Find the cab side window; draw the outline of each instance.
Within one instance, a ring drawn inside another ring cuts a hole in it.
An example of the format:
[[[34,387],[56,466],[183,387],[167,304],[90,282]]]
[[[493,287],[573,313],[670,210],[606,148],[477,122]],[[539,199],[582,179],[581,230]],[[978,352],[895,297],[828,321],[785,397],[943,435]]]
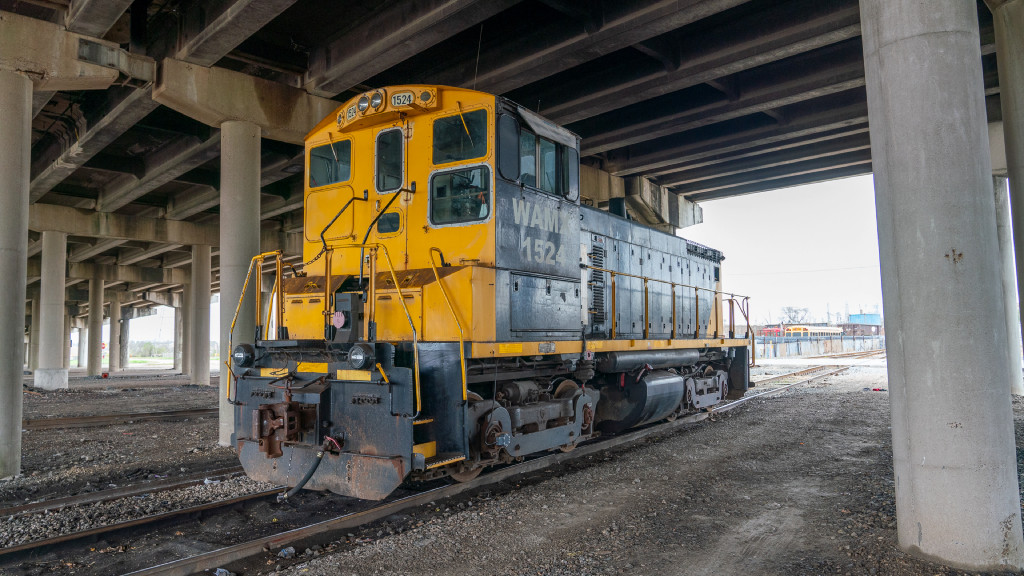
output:
[[[434,174],[430,183],[430,222],[435,225],[442,225],[464,223],[485,220],[490,216],[490,172],[488,166],[478,166],[470,168],[449,171]]]
[[[376,188],[378,192],[387,192],[397,190],[401,187],[404,180],[403,170],[404,166],[404,134],[401,127],[383,131],[378,134],[376,148]]]
[[[351,173],[351,141],[344,140],[312,148],[309,154],[309,187],[317,187],[349,180]]]
[[[542,190],[551,194],[556,194],[560,193],[560,188],[558,178],[558,161],[555,143],[543,138],[539,138],[539,143],[538,150],[540,161],[540,180],[538,187]]]
[[[535,134],[523,128],[519,133],[519,173],[518,180],[522,185],[537,188],[549,194],[563,197],[574,202],[579,199],[579,156],[576,149]],[[502,176],[507,178],[503,162],[502,167]],[[509,164],[515,164],[513,159]]]
[[[479,158],[487,154],[487,112],[483,108],[438,119],[434,121],[433,130],[433,164],[441,164]]]
[[[536,164],[536,145],[537,138],[533,133],[526,130],[522,130],[520,136],[519,144],[520,152],[520,170],[519,181],[528,186],[536,186],[536,175],[537,171]]]

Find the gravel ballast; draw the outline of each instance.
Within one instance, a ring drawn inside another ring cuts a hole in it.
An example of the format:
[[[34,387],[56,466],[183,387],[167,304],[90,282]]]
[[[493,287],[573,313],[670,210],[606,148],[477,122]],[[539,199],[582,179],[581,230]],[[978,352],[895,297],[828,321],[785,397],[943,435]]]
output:
[[[887,385],[884,366],[860,366],[816,384],[803,386],[629,447],[606,451],[558,467],[405,513],[359,529],[337,541],[280,555],[277,549],[228,569],[242,576],[281,573],[295,576],[336,575],[592,575],[611,574],[948,575],[973,574],[914,559],[897,548]],[[230,449],[216,447],[216,419],[34,432],[25,435],[25,475],[0,483],[0,500],[10,505],[159,478],[224,468],[238,463]],[[93,551],[42,558],[28,567],[0,563],[0,574],[110,574],[127,572],[127,566],[153,565],[246,538],[255,517],[283,524],[290,508],[268,503],[254,506],[249,513],[219,516],[171,538],[170,548],[141,533],[127,544],[98,542]],[[147,514],[265,487],[244,478],[221,483],[47,513],[37,525],[12,526],[26,518],[0,519],[0,545],[6,546],[56,526],[87,527],[108,518]],[[45,414],[128,412],[117,392],[44,393]],[[207,390],[168,386],[145,400],[153,410],[178,409]],[[315,510],[306,523],[346,513],[349,503],[306,492],[300,497]],[[1024,403],[1014,400],[1018,445],[1024,445]],[[758,378],[805,368],[776,366],[756,370]],[[32,407],[40,398],[28,394],[26,414]]]

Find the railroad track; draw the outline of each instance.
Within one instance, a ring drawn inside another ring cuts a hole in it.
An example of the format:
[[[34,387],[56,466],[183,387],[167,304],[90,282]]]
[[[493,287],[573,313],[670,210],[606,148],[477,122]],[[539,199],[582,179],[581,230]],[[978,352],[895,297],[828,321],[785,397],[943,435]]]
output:
[[[219,413],[217,408],[211,409],[198,409],[152,412],[125,413],[102,415],[31,419],[24,419],[22,427],[26,430],[43,430],[61,428],[74,428],[123,424],[164,420],[168,421],[179,420],[201,417],[215,416]]]
[[[792,382],[785,382],[782,386],[727,403],[710,411],[691,415],[580,446],[571,452],[565,453],[560,452],[491,471],[469,482],[436,488],[381,504],[369,509],[344,515],[303,527],[255,539],[202,554],[131,572],[124,576],[185,576],[221,567],[289,546],[302,547],[330,541],[353,529],[385,518],[393,514],[500,482],[505,480],[610,449],[631,444],[643,438],[672,431],[733,409],[755,400],[778,394],[790,388],[834,375],[849,368],[844,366],[828,366],[804,370],[760,381],[759,385],[769,381],[777,382],[784,378],[797,378]]]
[[[0,509],[0,518],[12,519],[61,509],[72,506],[80,506],[185,488],[202,484],[209,480],[220,481],[238,476],[243,473],[241,465],[204,474],[163,481],[141,483],[118,488]],[[157,523],[200,512],[233,506],[239,503],[275,495],[284,490],[283,486],[274,489],[188,507],[181,509],[134,519],[29,542],[0,549],[0,557],[20,553],[39,550],[61,544],[135,527]]]
[[[830,375],[840,368],[844,369],[848,367],[834,365],[827,365],[823,366],[816,366],[801,370],[758,380],[753,383],[756,388],[770,383],[777,384],[786,384],[808,378],[816,379],[818,373],[827,373]]]
[[[340,533],[382,519],[392,514],[440,499],[449,498],[468,491],[594,453],[630,444],[646,437],[671,431],[688,424],[696,423],[754,400],[777,394],[792,387],[836,374],[849,368],[842,366],[821,366],[760,380],[756,384],[776,383],[781,386],[733,401],[711,410],[583,445],[570,453],[557,453],[491,471],[471,482],[440,487],[391,501],[369,509],[341,516],[322,522],[134,572],[132,576],[187,575],[218,567],[254,556],[268,550],[275,550],[314,539],[325,541]],[[0,549],[0,558],[12,555],[32,553],[56,546],[142,526],[151,526],[176,520],[193,514],[231,508],[242,503],[277,496],[285,487],[271,489],[66,534]],[[204,474],[153,482],[145,482],[123,487],[0,509],[0,518],[14,518],[75,506],[85,505],[188,487],[204,483],[208,479],[226,479],[242,474],[241,467],[232,467]]]
[[[141,482],[121,487],[25,504],[6,508],[0,508],[0,518],[10,518],[62,509],[71,506],[77,506],[104,502],[141,495],[169,491],[204,484],[207,480],[218,481],[234,477],[244,473],[241,465],[208,472],[170,479]],[[0,556],[4,552],[0,548]]]

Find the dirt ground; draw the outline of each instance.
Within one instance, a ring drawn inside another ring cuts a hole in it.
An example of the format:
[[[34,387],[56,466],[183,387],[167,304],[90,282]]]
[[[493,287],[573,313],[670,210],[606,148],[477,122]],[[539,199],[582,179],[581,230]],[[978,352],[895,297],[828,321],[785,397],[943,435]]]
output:
[[[852,367],[847,373],[770,398],[640,444],[606,452],[515,482],[391,518],[358,531],[343,540],[284,561],[269,553],[239,573],[244,576],[278,572],[295,576],[396,574],[437,575],[762,574],[795,575],[842,574],[900,576],[970,574],[908,557],[896,547],[888,394],[870,389],[886,387],[885,367],[877,364]],[[115,426],[86,430],[36,431],[25,435],[24,476],[0,483],[0,506],[91,490],[147,477],[175,475],[231,466],[237,461],[229,450],[216,447],[215,419],[186,422]],[[215,406],[215,390],[174,385],[140,386],[119,382],[107,389],[26,395],[26,418],[86,413]],[[1014,401],[1019,446],[1024,446],[1024,404]],[[755,378],[802,368],[776,365],[757,371]]]
[[[857,367],[842,375],[723,415],[718,421],[708,422],[558,471],[550,479],[452,506],[441,502],[424,516],[404,518],[335,546],[337,550],[283,570],[294,576],[394,574],[439,575],[484,574],[507,575],[588,575],[611,574],[670,575],[816,575],[820,574],[897,575],[969,574],[908,557],[896,547],[888,394],[869,390],[886,387],[885,367]],[[1020,437],[1022,406],[1015,403]]]

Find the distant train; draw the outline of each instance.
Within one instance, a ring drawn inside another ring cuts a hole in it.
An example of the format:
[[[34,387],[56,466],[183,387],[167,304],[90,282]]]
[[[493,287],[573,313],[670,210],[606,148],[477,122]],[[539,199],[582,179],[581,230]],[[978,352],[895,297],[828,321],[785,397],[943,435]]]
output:
[[[286,275],[278,252],[256,257],[250,272],[276,262],[276,283],[267,316],[258,322],[256,346],[241,344],[233,350],[231,399],[236,409],[235,443],[245,472],[254,479],[369,499],[383,499],[405,480],[449,476],[461,481],[472,479],[486,466],[549,450],[570,450],[584,440],[713,406],[748,390],[752,333],[736,333],[736,315],[748,316],[748,300],[721,292],[721,252],[580,204],[579,137],[502,97],[458,88],[418,85],[381,88],[356,96],[323,121],[306,137],[305,266]]]
[[[820,338],[837,337],[843,335],[843,329],[838,327],[802,325],[791,325],[789,326],[771,326],[765,327],[759,330],[761,336],[772,337],[815,338]]]

